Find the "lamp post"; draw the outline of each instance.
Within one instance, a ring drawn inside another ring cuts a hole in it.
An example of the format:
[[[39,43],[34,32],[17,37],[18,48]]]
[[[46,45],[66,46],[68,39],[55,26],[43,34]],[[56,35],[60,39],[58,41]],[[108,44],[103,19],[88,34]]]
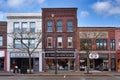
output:
[[[57,50],[56,46],[57,48],[57,41],[56,37],[57,39],[56,34],[56,27],[55,18],[55,14],[51,14],[51,15],[53,19],[54,31],[54,47],[55,57],[54,61],[55,59],[55,74],[56,76],[58,72],[57,69],[57,61],[58,63],[57,58],[57,53],[56,48]]]

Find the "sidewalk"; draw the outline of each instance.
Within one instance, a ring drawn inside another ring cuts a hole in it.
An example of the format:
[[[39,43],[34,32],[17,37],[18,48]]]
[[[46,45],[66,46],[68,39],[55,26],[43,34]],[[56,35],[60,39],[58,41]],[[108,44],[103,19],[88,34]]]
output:
[[[90,72],[88,75],[86,72],[82,71],[80,72],[58,72],[57,76],[58,75],[79,75],[84,76],[85,75],[98,76],[110,76],[111,75],[116,76],[120,76],[120,72],[108,72],[110,71],[102,72],[98,72],[90,71]],[[22,74],[18,73],[4,72],[0,72],[0,76],[16,76],[16,75],[20,76],[24,75],[31,76],[31,75],[36,76],[43,76],[47,75],[47,76],[51,75],[55,75],[54,72],[38,72],[30,74]]]

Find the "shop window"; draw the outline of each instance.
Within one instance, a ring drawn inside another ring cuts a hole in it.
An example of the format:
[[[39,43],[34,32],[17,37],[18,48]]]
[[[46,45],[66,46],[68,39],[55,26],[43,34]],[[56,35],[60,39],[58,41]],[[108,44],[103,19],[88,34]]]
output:
[[[52,21],[48,20],[50,21],[47,21],[47,32],[52,32]]]
[[[111,39],[110,42],[110,50],[115,50],[115,39]]]
[[[58,37],[57,40],[57,46],[58,48],[62,48],[62,37]]]
[[[68,48],[73,48],[73,38],[72,37],[68,37]]]
[[[62,32],[62,21],[60,20],[58,21],[57,22],[57,30],[58,32]]]
[[[18,32],[19,30],[19,26],[20,28],[19,23],[20,22],[14,22],[14,24],[13,22],[14,32]]]
[[[47,48],[52,48],[52,37],[48,37],[47,40]]]
[[[99,39],[97,40],[96,41],[96,49],[99,50],[107,50],[107,40],[105,39]]]

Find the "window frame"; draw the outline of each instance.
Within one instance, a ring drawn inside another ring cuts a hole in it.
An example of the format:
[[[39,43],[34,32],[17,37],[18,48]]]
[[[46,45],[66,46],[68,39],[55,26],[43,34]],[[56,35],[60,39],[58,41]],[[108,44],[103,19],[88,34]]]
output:
[[[53,45],[53,37],[47,37],[47,48],[53,48],[52,43]],[[49,46],[49,38],[50,40],[50,45],[52,46]]]
[[[13,27],[14,31],[13,29],[14,32],[18,32],[20,27],[20,23],[18,22],[13,22]],[[17,28],[16,26],[17,23]]]
[[[0,46],[3,46],[3,36],[0,36]]]
[[[22,31],[23,33],[27,32],[28,24],[27,22],[22,22],[21,25]],[[26,23],[26,26],[23,25]]]
[[[47,32],[52,32],[53,25],[53,21],[52,20],[48,20],[47,23]],[[51,23],[48,23],[49,22]]]
[[[35,28],[36,24],[35,22],[31,22],[29,23],[30,27],[30,32],[35,32]],[[30,24],[34,23],[34,27]]]
[[[67,45],[68,48],[73,48],[73,37],[67,37],[67,43],[68,47]],[[70,44],[72,45],[69,45]]]
[[[63,24],[62,20],[58,20],[57,23],[56,27],[57,25],[57,32],[62,32],[62,28]]]
[[[61,36],[57,37],[57,48],[62,48],[64,46],[62,44],[63,40]]]
[[[73,22],[72,20],[68,20],[67,23],[67,31],[69,32],[73,32]],[[70,23],[71,21],[72,23]]]

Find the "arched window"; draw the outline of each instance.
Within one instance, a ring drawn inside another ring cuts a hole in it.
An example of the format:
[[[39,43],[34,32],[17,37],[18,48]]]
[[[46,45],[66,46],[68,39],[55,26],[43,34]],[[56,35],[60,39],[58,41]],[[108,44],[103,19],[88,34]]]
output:
[[[47,32],[52,32],[52,21],[48,20],[50,21],[47,21]]]
[[[70,19],[67,23],[67,30],[68,32],[72,32],[73,30],[73,21],[71,20]]]
[[[62,32],[62,21],[60,20],[58,21],[57,22],[57,30],[58,32]]]

